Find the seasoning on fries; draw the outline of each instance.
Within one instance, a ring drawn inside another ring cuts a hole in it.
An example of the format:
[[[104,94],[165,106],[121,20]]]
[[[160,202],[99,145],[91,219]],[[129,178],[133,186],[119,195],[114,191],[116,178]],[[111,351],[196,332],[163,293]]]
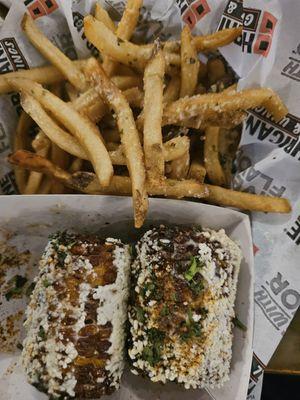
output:
[[[183,28],[180,40],[139,44],[131,42],[138,22],[142,0],[128,0],[120,21],[117,25],[98,3],[94,15],[84,17],[84,32],[87,38],[101,52],[102,64],[94,58],[72,61],[46,37],[29,15],[24,15],[22,27],[29,41],[52,65],[0,74],[0,94],[18,91],[21,95],[22,111],[14,139],[14,152],[8,159],[14,166],[17,185],[20,193],[63,193],[71,190],[88,194],[133,195],[135,227],[141,227],[147,214],[149,196],[201,199],[209,203],[252,211],[287,213],[292,211],[288,199],[239,192],[230,189],[232,166],[240,137],[240,126],[248,109],[264,106],[277,122],[286,116],[287,110],[278,95],[268,88],[253,88],[237,91],[236,77],[217,50],[233,42],[241,35],[242,27],[225,29],[208,35],[194,36],[187,26]],[[207,62],[200,61],[199,53],[205,53],[208,58]]]

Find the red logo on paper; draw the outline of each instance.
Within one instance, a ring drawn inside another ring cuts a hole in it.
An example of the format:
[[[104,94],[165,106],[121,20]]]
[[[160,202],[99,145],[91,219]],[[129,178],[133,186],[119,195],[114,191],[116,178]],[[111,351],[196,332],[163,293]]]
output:
[[[58,6],[55,0],[26,0],[24,3],[28,10],[32,19],[36,19],[43,16],[51,14],[54,11],[58,8]]]
[[[199,21],[207,14],[211,11],[209,6],[206,0],[197,0],[189,6],[184,13],[183,12],[182,18],[185,24],[186,24],[190,27],[191,31],[197,23]]]
[[[262,21],[259,28],[259,34],[254,44],[253,50],[255,54],[260,54],[265,57],[267,57],[271,47],[273,35],[277,21],[276,17],[269,13],[270,12],[264,11]]]
[[[260,250],[259,249],[254,243],[253,246],[253,253],[255,257],[256,253]]]

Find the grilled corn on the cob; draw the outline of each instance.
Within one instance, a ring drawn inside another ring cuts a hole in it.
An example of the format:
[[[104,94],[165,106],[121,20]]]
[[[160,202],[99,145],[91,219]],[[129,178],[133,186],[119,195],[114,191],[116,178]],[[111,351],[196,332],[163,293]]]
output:
[[[112,392],[118,387],[123,368],[124,361],[123,357],[127,298],[129,289],[128,284],[130,261],[129,249],[117,240],[85,237],[65,233],[55,235],[47,245],[40,264],[40,270],[27,312],[27,319],[25,323],[28,335],[24,342],[22,360],[30,383],[49,394],[51,398],[60,398],[65,399],[74,397],[87,398],[96,398]]]
[[[184,384],[185,388],[212,387],[219,386],[228,380],[231,356],[232,336],[232,322],[238,274],[241,260],[241,252],[238,246],[225,234],[224,230],[216,231],[197,228],[162,227],[146,232],[136,247],[137,255],[132,267],[132,279],[133,293],[129,308],[130,333],[129,346],[129,356],[131,360],[133,373],[146,375],[155,382],[175,381]]]

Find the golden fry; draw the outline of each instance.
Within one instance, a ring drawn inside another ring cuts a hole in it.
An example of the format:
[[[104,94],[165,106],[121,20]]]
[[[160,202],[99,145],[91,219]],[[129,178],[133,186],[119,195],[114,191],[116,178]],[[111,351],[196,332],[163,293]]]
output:
[[[280,198],[268,196],[255,195],[250,193],[240,192],[216,186],[210,185],[206,185],[209,190],[209,194],[207,200],[211,203],[219,205],[224,206],[232,207],[250,211],[270,212],[277,213],[287,213],[291,212],[291,206],[288,200],[284,198]]]
[[[14,137],[13,142],[13,152],[21,149],[25,149],[28,147],[29,143],[28,131],[32,124],[32,120],[29,115],[22,111],[18,123]],[[25,189],[27,178],[27,172],[23,169],[16,167],[14,169],[16,183],[20,194],[23,194]]]
[[[84,91],[87,87],[87,83],[85,79],[84,75],[77,66],[56,47],[37,27],[35,23],[28,14],[24,14],[24,16],[21,24],[24,31],[26,35],[30,41],[44,57],[50,61],[65,77],[66,79],[70,81],[72,85],[80,91]]]
[[[51,161],[58,166],[63,169],[67,169],[68,167],[69,161],[69,157],[68,153],[67,153],[55,144],[51,142]],[[51,183],[50,193],[55,194],[61,194],[65,193],[65,189],[64,185],[59,182],[55,181],[54,179]]]
[[[121,19],[116,30],[116,35],[116,36],[122,40],[130,40],[131,37],[137,25],[139,14],[140,8],[142,5],[142,0],[128,0],[127,2]],[[108,76],[114,75],[117,67],[117,63],[116,63],[111,60],[106,56],[103,63],[103,68]],[[115,32],[113,29],[109,29],[113,32]]]
[[[242,26],[238,27],[225,29],[224,30],[218,31],[212,34],[204,36],[200,36],[194,37],[193,41],[196,48],[198,52],[210,51],[215,50],[220,47],[222,47],[231,43],[238,37],[242,34]]]
[[[187,177],[190,165],[190,158],[189,149],[187,150],[183,156],[172,161],[171,164],[171,171],[169,175],[170,178],[180,180],[184,179]]]
[[[64,126],[72,132],[89,156],[89,158],[100,181],[103,186],[108,185],[113,174],[113,168],[107,151],[104,145],[99,131],[95,125],[91,123],[88,119],[82,116],[69,105],[45,89],[40,85],[34,82],[21,78],[15,78],[14,80],[10,80],[10,84],[17,90],[31,95],[53,114],[55,118],[61,122]]]
[[[230,186],[232,178],[232,172],[233,162],[236,156],[236,151],[237,151],[241,134],[240,130],[236,129],[230,130],[221,129],[219,136],[219,150],[220,160],[225,177],[226,185],[228,187]]]
[[[133,66],[139,70],[143,70],[151,57],[153,52],[154,45],[148,46],[140,46],[119,38],[105,26],[102,22],[98,21],[93,17],[89,15],[84,18],[84,25],[85,33],[88,39],[94,46],[98,48],[100,52],[110,57],[116,61],[129,66]],[[176,66],[180,66],[180,57],[178,54],[170,53],[165,53],[166,63]]]
[[[83,160],[79,158],[74,158],[74,159],[71,164],[68,170],[70,173],[74,173],[81,170],[83,165]]]
[[[208,127],[205,131],[204,154],[204,164],[209,180],[214,184],[220,186],[224,186],[226,183],[226,178],[219,159],[219,139],[220,127]]]
[[[75,110],[88,117],[92,122],[96,122],[100,121],[109,110],[106,104],[104,103],[99,94],[94,88],[91,88],[71,103]],[[139,88],[135,87],[134,88],[126,89],[123,93],[129,103],[132,107],[136,107],[141,108],[143,101],[143,94]]]
[[[240,120],[239,113],[245,110],[266,104],[270,112],[274,112],[276,120],[283,118],[288,111],[274,91],[268,88],[261,88],[259,89],[247,89],[240,92],[236,92],[232,91],[224,93],[212,93],[183,98],[167,106],[164,111],[163,121],[163,125],[168,125],[180,123],[181,121],[196,117],[202,121],[201,124],[219,125],[223,126],[226,121],[230,126],[233,120],[234,123]]]
[[[106,10],[98,3],[96,3],[95,8],[95,18],[105,24],[107,28],[111,30],[113,32],[115,32],[117,28],[116,27],[113,21],[110,17]]]
[[[29,94],[25,93],[21,95],[21,104],[23,108],[33,119],[49,139],[63,150],[79,158],[88,159],[87,154],[79,143],[77,139],[60,127],[48,114],[43,108],[39,102]]]
[[[131,178],[124,176],[114,176],[111,181],[109,187],[101,187],[95,174],[88,172],[78,172],[72,175],[66,171],[58,167],[48,160],[33,153],[20,150],[8,157],[9,162],[32,171],[37,171],[45,174],[61,182],[66,186],[79,191],[90,194],[132,195],[132,187]],[[161,196],[181,198],[185,197],[204,198],[208,196],[208,191],[207,187],[193,180],[176,181],[176,180],[167,179],[160,185],[148,185],[147,189],[150,194],[156,196]]]
[[[76,100],[79,96],[79,93],[77,89],[72,85],[68,82],[66,82],[65,89],[69,99],[72,102]]]
[[[39,188],[37,192],[37,194],[50,194],[52,183],[53,185],[52,179],[47,176],[44,176],[41,183]]]
[[[164,92],[163,101],[163,102],[165,105],[173,102],[177,100],[178,100],[180,92],[180,87],[181,81],[179,76],[177,75],[173,75]]]
[[[187,136],[183,136],[181,137],[176,137],[164,143],[163,144],[163,152],[165,161],[168,162],[180,158],[189,152],[190,145],[190,141],[188,137]]]
[[[164,57],[161,51],[158,51],[156,55],[150,60],[145,69],[144,78],[144,90],[145,94],[143,111],[144,115],[144,122],[143,139],[147,179],[151,182],[162,183],[164,178],[164,160],[162,138],[162,130],[161,126],[163,110],[163,82],[165,71],[165,62]]]
[[[54,66],[46,66],[42,67],[38,67],[27,70],[20,70],[3,74],[0,75],[0,94],[9,93],[13,91],[13,87],[9,83],[8,79],[21,78],[29,79],[38,83],[45,85],[50,85],[55,84],[61,82],[66,79],[64,75]],[[86,63],[86,60],[76,60],[71,62],[77,67],[80,68]]]
[[[188,174],[188,178],[190,179],[194,179],[198,182],[200,183],[204,183],[204,181],[206,174],[206,170],[202,163],[201,162],[197,160],[193,160],[191,163],[190,168]]]
[[[189,149],[189,137],[176,137],[164,143],[162,147],[163,152],[164,162],[169,162],[180,158],[185,156]],[[111,160],[114,165],[126,165],[126,160],[123,149],[123,146],[113,142],[108,142],[107,147]]]
[[[122,93],[107,76],[99,64],[95,59],[91,59],[86,68],[86,73],[91,79],[97,91],[113,109],[116,114],[117,123],[121,136],[121,141],[124,147],[124,152],[126,157],[128,169],[132,180],[132,188],[135,216],[135,227],[141,227],[146,215],[148,207],[148,202],[146,189],[145,185],[146,181],[146,177],[143,152],[133,115],[129,105],[126,99]]]
[[[191,96],[194,94],[197,85],[198,79],[199,65],[199,61],[197,56],[197,52],[192,40],[192,36],[189,28],[186,24],[181,33],[181,80],[180,97]]]
[[[210,84],[214,84],[215,83],[219,80],[225,77],[226,73],[226,69],[223,61],[219,58],[216,58],[208,60],[207,65],[207,71]]]
[[[43,132],[41,130],[36,136],[32,143],[32,146],[36,153],[37,154],[43,157],[47,157],[50,147],[50,142]],[[24,192],[24,194],[34,194],[38,193],[39,188],[41,184],[43,178],[43,174],[41,173],[32,171],[29,175],[28,179]]]

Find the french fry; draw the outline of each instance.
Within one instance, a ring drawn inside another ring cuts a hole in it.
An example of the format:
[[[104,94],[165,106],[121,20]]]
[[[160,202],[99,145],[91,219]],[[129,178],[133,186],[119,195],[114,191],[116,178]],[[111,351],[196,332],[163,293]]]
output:
[[[204,52],[213,51],[219,48],[227,45],[231,43],[238,37],[242,34],[242,26],[238,27],[224,29],[213,33],[208,35],[204,35],[198,36],[193,37],[194,46],[196,47],[197,52]],[[165,52],[179,53],[181,45],[179,41],[166,41],[168,42],[162,43]]]
[[[239,120],[238,115],[239,112],[259,106],[266,105],[269,111],[274,113],[273,115],[276,120],[283,118],[286,114],[287,110],[277,95],[270,88],[262,88],[258,89],[247,89],[240,92],[236,92],[232,91],[224,93],[213,93],[183,98],[167,106],[164,111],[163,121],[163,125],[173,125],[196,116],[203,122],[212,125],[218,125],[222,126],[226,123],[230,124]],[[233,118],[235,114],[235,119]]]
[[[180,87],[181,81],[179,76],[177,75],[173,75],[170,80],[164,92],[163,101],[163,102],[165,105],[173,102],[177,100],[178,100],[180,92]]]
[[[68,82],[66,82],[65,89],[69,99],[72,102],[76,100],[79,96],[79,93],[77,89],[72,85]]]
[[[87,153],[79,143],[77,139],[60,127],[48,114],[43,108],[39,102],[32,96],[26,93],[22,93],[21,98],[21,104],[24,110],[30,115],[40,128],[51,141],[58,146],[63,150],[79,158],[88,159]]]
[[[40,185],[39,189],[38,189],[36,194],[50,194],[52,183],[53,185],[52,179],[47,176],[44,176]]]
[[[210,84],[214,84],[215,83],[226,75],[226,71],[224,63],[220,58],[216,58],[208,60],[207,65],[207,71]]]
[[[194,94],[197,85],[199,68],[199,61],[197,56],[197,52],[192,40],[192,36],[189,28],[186,24],[181,33],[181,80],[180,97],[191,96]]]
[[[219,139],[220,127],[208,127],[205,131],[204,154],[204,165],[210,182],[216,185],[220,186],[224,186],[226,183],[226,178],[219,159]]]
[[[67,169],[68,168],[69,160],[69,155],[54,143],[51,143],[51,161],[58,166],[63,169]],[[65,189],[64,185],[59,182],[55,181],[54,179],[51,183],[50,192],[53,194],[61,194],[65,193]]]
[[[87,87],[87,83],[84,75],[77,66],[56,47],[37,27],[35,23],[28,14],[24,14],[21,24],[23,30],[30,41],[43,56],[48,60],[64,75],[66,79],[70,81],[72,85],[80,91],[84,91]]]
[[[83,160],[79,158],[74,158],[74,159],[71,164],[68,170],[70,173],[74,173],[81,170],[83,165]]]
[[[8,157],[8,160],[11,164],[19,166],[35,173],[44,174],[57,180],[65,185],[70,187],[67,182],[71,174],[57,166],[47,159],[35,153],[23,150],[19,150]],[[97,179],[94,173],[95,181]]]
[[[0,75],[0,94],[4,94],[9,93],[13,91],[13,87],[9,83],[7,79],[22,78],[29,79],[38,83],[45,85],[50,85],[58,83],[64,81],[66,78],[56,67],[52,66],[45,66],[43,67],[38,67],[27,70],[20,70],[3,74]],[[76,60],[71,62],[78,68],[82,68],[86,61],[87,60]]]
[[[108,29],[109,29],[113,32],[115,32],[117,28],[113,21],[110,17],[106,10],[98,3],[96,3],[95,8],[95,18],[105,24]]]
[[[123,93],[131,107],[140,108],[144,107],[143,106],[144,100],[144,93],[137,87],[133,87],[124,91]]]
[[[109,110],[106,104],[104,103],[99,94],[93,87],[72,102],[74,109],[78,111],[82,114],[87,116],[92,122],[99,122]],[[141,108],[143,101],[143,94],[137,86],[133,88],[127,89],[122,92],[131,106]]]
[[[242,34],[242,26],[238,27],[225,29],[224,30],[218,31],[212,34],[204,36],[200,36],[194,37],[193,41],[196,48],[198,52],[212,51],[217,49],[217,48],[225,46],[231,43],[238,37]]]
[[[189,151],[190,150],[186,151],[184,155],[172,161],[171,162],[171,171],[169,175],[170,178],[180,180],[184,179],[187,177],[190,165],[190,156]]]
[[[114,60],[130,66],[134,66],[141,70],[145,67],[146,62],[150,59],[152,51],[151,47],[142,49],[138,46],[127,41],[120,39],[100,21],[98,21],[90,15],[89,15],[84,18],[84,30],[87,38],[94,46],[98,48],[101,53],[113,59]]]
[[[282,213],[289,213],[291,210],[291,206],[288,200],[284,198],[275,197],[258,195],[226,189],[218,186],[208,185],[209,193],[207,200],[211,203],[223,206],[238,208],[242,210],[255,211],[265,212]]]
[[[89,15],[84,18],[84,28],[86,36],[91,43],[102,53],[110,57],[116,61],[129,66],[133,66],[138,70],[142,71],[151,57],[153,50],[153,45],[149,46],[142,46],[136,45],[126,40],[123,40],[119,38],[105,26],[102,22],[98,21],[90,15]],[[167,65],[180,66],[180,55],[173,53],[164,53],[165,55]]]
[[[8,157],[9,162],[24,168],[46,174],[51,177],[58,180],[66,186],[81,192],[89,194],[131,195],[132,191],[132,187],[131,178],[124,176],[114,176],[111,181],[109,187],[101,187],[95,174],[87,172],[79,172],[71,174],[55,165],[47,159],[36,154],[20,150]],[[208,191],[207,187],[193,180],[175,181],[177,180],[166,179],[162,185],[148,185],[147,189],[150,194],[156,196],[161,196],[181,198],[185,197],[204,198],[208,196]]]
[[[165,61],[161,50],[159,50],[148,63],[145,69],[144,78],[144,91],[145,93],[143,114],[144,112],[144,121],[143,140],[147,178],[150,183],[162,183],[164,179],[164,160],[162,140],[162,131],[161,126],[163,110],[163,82],[165,71]]]
[[[140,8],[142,4],[142,0],[128,0],[121,19],[116,30],[110,29],[111,31],[116,33],[116,36],[122,40],[129,40],[134,32],[138,21],[139,14]],[[103,68],[108,76],[112,76],[116,70],[118,64],[113,61],[107,56],[105,56],[103,64]],[[110,26],[106,25],[108,28]]]
[[[204,183],[204,181],[206,174],[206,170],[202,163],[201,162],[197,160],[193,160],[191,163],[190,168],[188,174],[188,178],[190,179],[194,179],[198,182],[200,183]]]
[[[102,140],[100,133],[96,126],[92,124],[89,120],[81,115],[69,105],[61,100],[50,92],[45,89],[40,85],[34,82],[21,78],[16,78],[8,82],[17,90],[31,95],[42,104],[42,106],[49,110],[57,120],[59,120],[66,128],[70,130],[77,139],[87,153],[101,184],[104,186],[108,185],[113,174],[113,168],[107,151]]]
[[[182,197],[190,197],[203,198],[214,204],[252,211],[284,213],[289,213],[291,210],[291,205],[287,199],[268,196],[255,195],[250,193],[240,192],[211,185],[203,185],[191,180],[177,181],[166,179],[162,186],[146,187],[150,195],[162,195],[181,198]],[[120,177],[114,176],[109,187],[102,188],[94,173],[79,173],[72,175],[58,167],[43,157],[36,154],[25,151],[19,150],[8,157],[8,162],[33,171],[41,172],[61,181],[67,186],[86,193],[95,194],[99,193],[104,194],[114,194],[129,195],[131,192],[131,183],[130,178],[124,176]]]
[[[23,111],[20,116],[14,137],[13,142],[13,151],[16,151],[20,149],[26,149],[29,143],[28,132],[32,124],[32,120],[28,114]],[[16,167],[14,169],[16,183],[20,194],[23,194],[26,186],[27,178],[27,172],[23,169]]]
[[[141,5],[142,7],[143,0],[127,0],[126,6],[123,13],[122,17],[118,25],[117,30],[117,36],[120,38],[124,40],[129,40],[133,34],[136,28],[139,16]]]
[[[142,148],[131,109],[122,92],[109,79],[99,64],[95,59],[91,59],[87,65],[85,71],[95,85],[95,88],[115,112],[118,126],[121,136],[121,141],[124,146],[124,152],[126,157],[128,169],[132,180],[132,191],[135,215],[135,227],[141,227],[147,212],[148,204],[147,194],[145,185],[146,181],[146,176]]]
[[[164,162],[169,162],[177,159],[184,156],[188,152],[189,148],[189,137],[176,137],[162,144]],[[109,142],[111,143],[107,143],[107,147],[111,160],[114,165],[126,165],[126,160],[123,149],[123,146],[113,142]]]
[[[236,129],[231,130],[227,130],[221,129],[219,136],[219,150],[220,162],[225,175],[226,185],[228,187],[230,186],[232,178],[232,170],[233,162],[235,158],[238,147],[241,134],[240,130]]]
[[[77,110],[87,109],[92,106],[93,106],[96,101],[98,102],[100,98],[99,94],[94,88],[90,88],[90,89],[83,93],[76,99],[72,102],[72,106]],[[116,76],[111,78],[113,83],[120,89],[123,90],[134,87],[137,87],[141,85],[141,80],[138,76],[133,77],[127,76]]]
[[[179,136],[181,137],[176,137],[164,143],[163,144],[163,151],[165,163],[170,161],[175,160],[183,156],[187,153],[188,153],[190,146],[190,141],[188,137],[186,136]]]
[[[50,147],[50,142],[43,132],[41,130],[31,144],[36,153],[37,154],[43,157],[46,157],[49,151]],[[32,171],[29,175],[28,179],[24,192],[24,194],[34,194],[38,193],[39,188],[41,184],[43,178],[43,174],[41,173]]]
[[[137,74],[137,72],[133,69],[130,67],[126,65],[122,64],[118,64],[117,69],[117,76],[136,76]]]

